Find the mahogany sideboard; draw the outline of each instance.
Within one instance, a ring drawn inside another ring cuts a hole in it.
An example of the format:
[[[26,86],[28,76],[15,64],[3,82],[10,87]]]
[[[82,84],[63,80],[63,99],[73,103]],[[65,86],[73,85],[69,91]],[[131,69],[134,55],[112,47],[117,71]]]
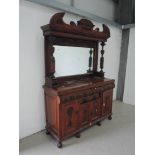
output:
[[[103,24],[103,30],[104,31],[100,32],[99,28],[95,28],[92,22],[86,19],[82,19],[77,22],[77,24],[72,21],[67,25],[63,20],[64,12],[55,14],[50,20],[50,23],[41,27],[43,31],[45,48],[45,85],[43,86],[45,94],[45,102],[46,124],[46,133],[52,135],[58,142],[57,147],[60,148],[62,147],[62,141],[74,135],[78,138],[80,137],[80,133],[85,129],[94,125],[94,124],[101,125],[101,121],[107,118],[110,120],[112,119],[112,106],[113,88],[115,87],[114,80],[112,79],[105,78],[103,70],[104,66],[104,48],[105,43],[110,36],[110,32],[108,27]],[[88,69],[85,74],[68,76],[58,77],[54,77],[55,69],[54,45],[66,46],[85,47],[90,48],[90,56],[88,59]],[[99,42],[101,46],[100,71],[98,71],[98,50]]]

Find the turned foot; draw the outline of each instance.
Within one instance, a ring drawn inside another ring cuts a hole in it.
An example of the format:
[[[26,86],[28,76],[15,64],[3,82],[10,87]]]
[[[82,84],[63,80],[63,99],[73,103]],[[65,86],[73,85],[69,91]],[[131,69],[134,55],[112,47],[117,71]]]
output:
[[[99,126],[101,126],[101,122],[99,122],[95,123]]]
[[[79,133],[75,135],[76,138],[80,138],[81,134],[80,136],[80,133]]]
[[[110,120],[112,120],[112,116],[111,115],[107,118]]]
[[[46,135],[49,135],[50,133],[47,129],[46,131]]]
[[[57,144],[58,149],[59,148],[62,148],[62,142],[60,140]]]

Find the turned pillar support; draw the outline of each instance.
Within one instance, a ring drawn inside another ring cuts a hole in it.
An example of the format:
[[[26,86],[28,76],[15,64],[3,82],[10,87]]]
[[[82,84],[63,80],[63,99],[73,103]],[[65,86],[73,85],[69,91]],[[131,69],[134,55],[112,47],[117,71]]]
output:
[[[92,49],[90,49],[89,53],[90,55],[89,57],[89,61],[88,65],[89,69],[87,71],[88,73],[92,72],[92,53],[93,53]]]
[[[102,46],[101,52],[100,65],[100,70],[101,68],[100,73],[103,73],[104,74],[103,70],[104,66],[104,56],[103,58],[104,52],[104,48],[103,50],[105,43],[103,42],[101,42],[101,46]]]
[[[52,44],[52,42],[54,38],[45,37],[45,73],[46,77],[49,77],[53,79],[56,77],[54,75],[55,71],[55,62],[54,53],[55,49]]]
[[[50,76],[52,79],[56,77],[54,75],[55,71],[55,61],[54,52],[55,48],[53,46],[49,47],[50,49]]]

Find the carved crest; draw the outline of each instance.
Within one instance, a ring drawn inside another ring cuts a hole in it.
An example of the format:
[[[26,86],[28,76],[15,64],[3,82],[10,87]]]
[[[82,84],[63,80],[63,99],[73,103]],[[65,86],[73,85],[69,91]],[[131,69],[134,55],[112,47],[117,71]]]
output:
[[[78,21],[77,22],[79,27],[83,28],[81,29],[92,30],[95,25],[92,25],[94,24],[90,21],[86,19],[82,19]]]
[[[64,12],[60,12],[62,13],[57,13],[51,17],[50,22],[48,23],[53,24],[65,24],[63,20],[63,18],[65,14]]]
[[[66,24],[63,20],[63,18],[65,14],[64,12],[59,12],[61,13],[57,13],[51,17],[49,24],[41,27],[44,33],[44,35],[49,35],[55,32],[59,32],[63,33],[63,35],[67,36],[72,34],[73,37],[74,38],[73,34],[74,35],[79,35],[84,37],[91,38],[91,40],[106,41],[110,36],[110,31],[108,27],[104,24],[103,25],[103,31],[101,32],[97,26],[94,30],[95,25],[89,20],[85,19],[80,19],[82,20],[77,21],[77,25],[75,22],[71,21],[70,24]]]

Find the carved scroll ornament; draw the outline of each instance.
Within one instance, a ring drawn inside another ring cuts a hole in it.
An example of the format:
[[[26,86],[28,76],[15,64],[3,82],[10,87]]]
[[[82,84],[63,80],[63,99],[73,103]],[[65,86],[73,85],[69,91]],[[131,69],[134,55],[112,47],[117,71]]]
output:
[[[98,27],[96,28],[94,28],[95,26],[91,21],[86,19],[82,19],[78,21],[76,23],[72,21],[71,20],[70,24],[66,24],[63,20],[63,18],[65,14],[64,12],[60,12],[62,13],[57,13],[51,17],[49,24],[46,25],[41,27],[44,32],[44,35],[48,35],[50,32],[50,31],[73,34],[74,35],[78,35],[82,36],[95,38],[101,41],[105,41],[110,37],[110,33],[109,28],[105,25],[103,23],[103,31],[101,32]]]

